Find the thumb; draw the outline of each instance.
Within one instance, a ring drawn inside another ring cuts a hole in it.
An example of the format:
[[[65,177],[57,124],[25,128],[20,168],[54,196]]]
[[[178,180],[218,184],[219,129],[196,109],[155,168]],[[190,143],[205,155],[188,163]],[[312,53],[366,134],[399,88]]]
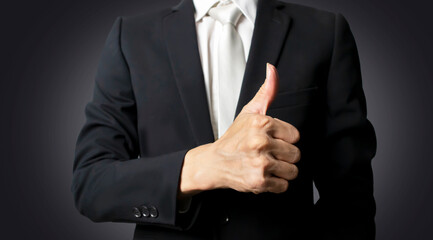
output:
[[[274,99],[278,89],[278,84],[279,80],[277,71],[275,67],[271,64],[267,63],[266,68],[266,79],[256,94],[250,102],[244,106],[241,112],[254,113],[265,115],[268,107]]]

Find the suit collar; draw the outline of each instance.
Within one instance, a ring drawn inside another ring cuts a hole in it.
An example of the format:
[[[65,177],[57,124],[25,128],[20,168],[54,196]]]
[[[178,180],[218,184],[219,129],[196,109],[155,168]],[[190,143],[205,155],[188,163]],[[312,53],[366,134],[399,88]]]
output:
[[[193,0],[193,2],[195,10],[195,21],[197,22],[201,20],[208,12],[210,8],[211,8],[216,4],[217,4],[219,0]]]
[[[256,16],[257,6],[257,1],[259,0],[232,0],[234,4],[238,7],[251,24],[254,25],[255,20]],[[219,2],[219,0],[193,0],[193,2],[195,9],[195,21],[197,22],[201,20],[208,13],[209,9]]]
[[[199,54],[196,29],[194,15],[194,6],[192,0],[183,0],[171,9],[170,13],[163,18],[163,33],[172,69],[185,110],[189,119],[190,125],[197,144],[200,145],[214,141],[214,138],[210,118],[203,73]],[[244,105],[249,102],[258,90],[265,79],[265,66],[267,62],[271,63],[278,67],[279,55],[286,37],[290,21],[290,17],[281,10],[284,6],[273,0],[258,0],[257,12],[250,50],[240,94],[236,109],[235,117],[237,116]]]

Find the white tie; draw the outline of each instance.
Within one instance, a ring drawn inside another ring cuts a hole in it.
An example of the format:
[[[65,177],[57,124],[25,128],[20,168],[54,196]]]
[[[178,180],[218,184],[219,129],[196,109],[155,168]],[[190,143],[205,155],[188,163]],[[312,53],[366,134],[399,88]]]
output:
[[[243,44],[239,34],[236,30],[235,27],[242,13],[235,4],[230,3],[228,4],[211,8],[208,13],[213,18],[218,21],[223,25],[220,39],[218,45],[218,74],[219,88],[218,92],[219,96],[218,109],[218,138],[222,136],[227,129],[229,128],[233,121],[240,92],[235,90],[241,88],[245,67],[245,58]]]

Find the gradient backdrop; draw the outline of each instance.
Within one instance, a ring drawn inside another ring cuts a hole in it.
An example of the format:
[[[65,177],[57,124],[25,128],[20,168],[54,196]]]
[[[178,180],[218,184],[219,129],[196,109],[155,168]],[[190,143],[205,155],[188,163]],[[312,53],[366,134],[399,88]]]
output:
[[[134,225],[121,223],[94,223],[79,214],[75,208],[70,190],[75,143],[78,133],[84,122],[84,106],[91,98],[94,76],[104,42],[116,16],[136,14],[144,11],[152,5],[152,0],[62,0],[25,0],[14,2],[2,2],[0,18],[1,74],[0,100],[1,106],[1,193],[0,197],[1,217],[1,239],[105,239],[132,239]],[[374,160],[375,192],[377,203],[377,239],[433,239],[433,137],[433,31],[431,15],[432,2],[425,0],[399,1],[381,0],[294,0],[294,2],[342,13],[348,19],[357,42],[361,61],[364,87],[367,99],[369,118],[375,127],[378,140],[378,151]]]

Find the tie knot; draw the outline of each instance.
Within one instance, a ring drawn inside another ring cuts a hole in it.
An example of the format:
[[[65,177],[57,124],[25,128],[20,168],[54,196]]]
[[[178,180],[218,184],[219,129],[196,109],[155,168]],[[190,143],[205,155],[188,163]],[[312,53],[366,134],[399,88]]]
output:
[[[230,2],[229,4],[223,5],[219,5],[210,9],[208,13],[211,17],[218,21],[223,25],[229,23],[235,26],[239,19],[242,13],[239,9],[234,3]]]

